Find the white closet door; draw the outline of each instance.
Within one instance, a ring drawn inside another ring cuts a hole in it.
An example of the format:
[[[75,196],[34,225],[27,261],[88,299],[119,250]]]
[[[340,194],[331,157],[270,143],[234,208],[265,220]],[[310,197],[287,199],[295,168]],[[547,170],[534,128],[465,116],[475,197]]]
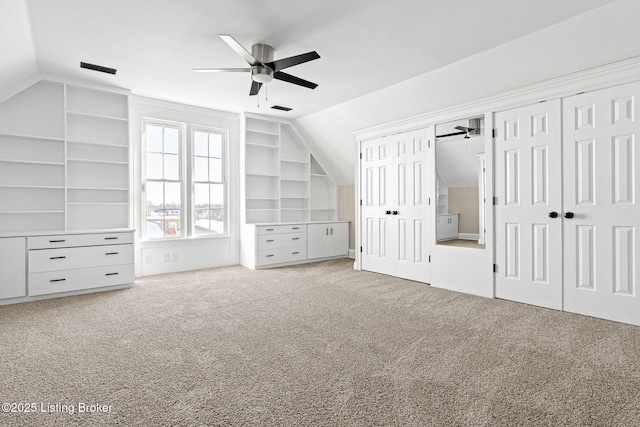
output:
[[[574,96],[564,100],[563,113],[565,118],[564,137],[564,215],[571,217],[564,219],[565,242],[564,249],[565,266],[564,273],[564,306],[566,311],[640,325],[640,307],[637,271],[638,259],[640,215],[637,175],[640,171],[640,154],[635,140],[639,137],[640,125],[637,115],[639,110],[640,84],[636,83]]]
[[[561,109],[560,100],[556,100],[494,114],[497,133],[495,141],[496,187],[497,203],[495,207],[496,241],[496,297],[556,309],[562,309],[562,220],[560,214],[562,200],[561,167]]]
[[[423,282],[430,282],[430,269],[428,250],[428,231],[427,158],[428,134],[426,129],[386,137],[362,143],[361,181],[363,198],[362,217],[362,269],[369,270]]]
[[[394,275],[396,270],[396,264],[393,259],[393,252],[392,243],[395,239],[391,235],[393,228],[391,224],[392,217],[385,213],[391,210],[393,199],[389,199],[391,190],[390,179],[392,175],[392,141],[386,137],[374,140],[363,142],[361,148],[362,157],[361,162],[361,196],[362,200],[361,215],[361,243],[362,247],[361,260],[362,269],[380,273]]]

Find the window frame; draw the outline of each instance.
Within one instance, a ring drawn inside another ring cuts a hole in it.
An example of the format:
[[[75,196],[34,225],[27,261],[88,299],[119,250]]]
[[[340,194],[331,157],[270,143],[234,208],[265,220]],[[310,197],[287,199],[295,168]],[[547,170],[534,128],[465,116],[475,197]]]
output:
[[[149,241],[163,241],[184,239],[187,236],[185,219],[187,218],[186,206],[187,208],[185,187],[186,175],[185,159],[186,155],[185,145],[186,127],[184,123],[159,119],[143,118],[142,129],[141,172],[141,201],[142,231],[141,229],[142,240]],[[146,207],[147,195],[147,182],[152,182],[173,183],[178,182],[180,185],[180,201],[181,205],[180,226],[180,233],[174,236],[151,237],[147,235],[147,211]],[[154,178],[150,179],[147,177],[148,171],[148,164],[147,125],[158,126],[165,128],[174,128],[178,130],[178,164],[179,170],[178,174],[179,180],[158,179]]]
[[[188,183],[190,188],[189,219],[189,238],[199,239],[229,237],[229,220],[228,216],[229,208],[229,187],[228,183],[229,165],[228,147],[229,135],[229,131],[226,129],[200,125],[192,125],[190,128],[189,155],[189,164]],[[195,229],[195,185],[198,183],[213,184],[223,184],[223,206],[224,228],[223,233],[217,234],[213,234],[197,235]],[[222,182],[208,181],[197,181],[195,175],[195,162],[196,158],[195,151],[195,132],[203,132],[209,134],[213,133],[218,134],[222,137],[222,145],[221,149],[222,153]]]

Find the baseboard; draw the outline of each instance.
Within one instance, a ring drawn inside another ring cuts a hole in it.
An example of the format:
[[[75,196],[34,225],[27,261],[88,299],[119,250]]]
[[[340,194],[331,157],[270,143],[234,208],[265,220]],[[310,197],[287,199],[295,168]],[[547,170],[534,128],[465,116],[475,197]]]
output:
[[[349,258],[354,259],[355,259],[355,249],[349,249],[348,256]]]
[[[469,240],[479,240],[479,234],[475,233],[459,233],[458,235],[458,239]]]

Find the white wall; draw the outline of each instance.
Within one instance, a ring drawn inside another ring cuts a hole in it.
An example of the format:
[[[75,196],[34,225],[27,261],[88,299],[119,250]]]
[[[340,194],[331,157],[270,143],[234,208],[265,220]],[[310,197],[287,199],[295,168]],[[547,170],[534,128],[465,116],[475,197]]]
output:
[[[134,96],[131,100],[130,122],[131,126],[131,143],[133,154],[133,223],[136,230],[136,277],[171,272],[200,269],[239,264],[239,181],[239,118],[237,114],[202,108],[142,97]],[[223,237],[189,238],[149,241],[141,240],[143,223],[142,218],[141,176],[142,164],[142,128],[143,118],[157,119],[184,123],[190,133],[190,126],[203,126],[229,130],[227,169],[228,190],[227,199],[228,205],[227,216],[229,236]]]
[[[313,152],[324,165],[332,164],[328,171],[338,184],[354,184],[356,150],[352,131],[439,110],[503,91],[631,57],[640,55],[640,26],[637,21],[640,14],[640,0],[621,0],[614,3],[598,8],[535,33],[470,57],[442,68],[381,90],[296,120],[296,126],[305,134]],[[478,22],[478,31],[491,31]]]
[[[32,39],[29,19],[25,0],[10,0],[8,1],[0,1],[0,15],[2,22],[0,29],[0,101],[4,98],[5,92],[24,80],[29,76],[36,74],[38,70],[34,45]]]

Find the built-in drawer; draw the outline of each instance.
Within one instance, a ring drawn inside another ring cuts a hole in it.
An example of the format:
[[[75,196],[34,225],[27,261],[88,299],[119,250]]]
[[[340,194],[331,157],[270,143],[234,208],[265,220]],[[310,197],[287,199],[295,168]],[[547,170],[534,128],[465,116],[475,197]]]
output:
[[[293,247],[289,248],[284,248],[261,250],[257,252],[257,260],[256,265],[260,266],[261,265],[276,264],[307,260],[306,259],[306,247]]]
[[[38,273],[29,274],[28,287],[28,295],[33,296],[72,291],[109,286],[134,283],[134,264],[125,264],[120,265],[59,271]]]
[[[133,232],[125,232],[123,233],[103,233],[81,234],[56,235],[44,236],[35,236],[27,238],[27,249],[31,250],[36,249],[47,249],[65,247],[92,246],[101,245],[111,245],[133,243]]]
[[[278,234],[287,233],[306,232],[306,224],[292,224],[288,225],[283,225],[261,226],[256,226],[256,235],[261,235]]]
[[[133,248],[133,244],[122,244],[120,245],[90,246],[86,247],[76,247],[52,249],[32,250],[29,251],[29,272],[32,273],[82,268],[126,264],[131,263],[134,257]]]
[[[288,233],[268,235],[259,235],[256,237],[257,243],[257,251],[275,248],[284,248],[300,246],[306,246],[306,233],[302,232],[303,233]]]

